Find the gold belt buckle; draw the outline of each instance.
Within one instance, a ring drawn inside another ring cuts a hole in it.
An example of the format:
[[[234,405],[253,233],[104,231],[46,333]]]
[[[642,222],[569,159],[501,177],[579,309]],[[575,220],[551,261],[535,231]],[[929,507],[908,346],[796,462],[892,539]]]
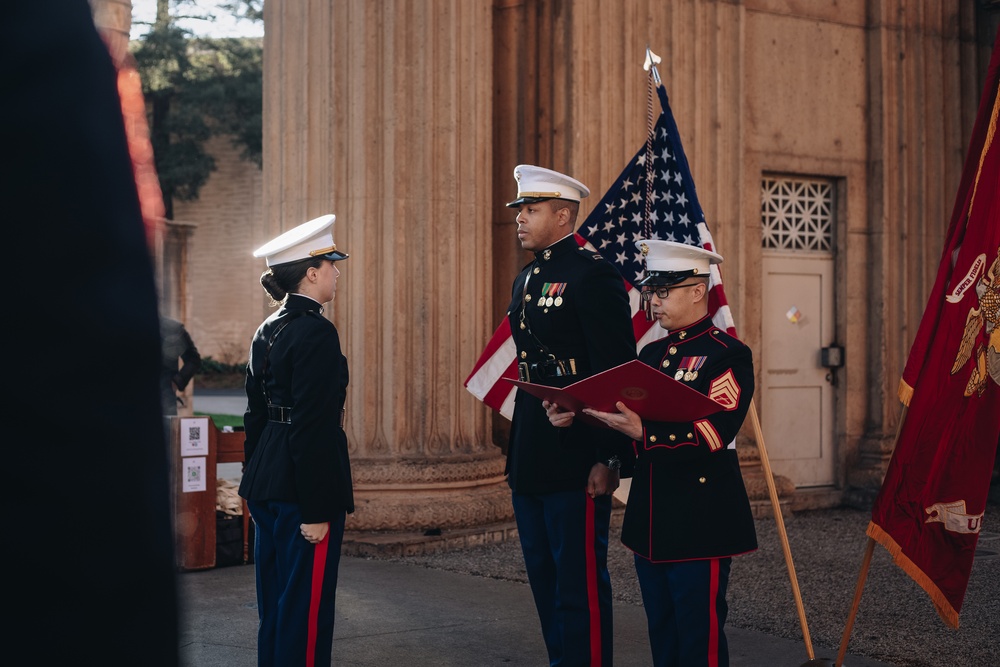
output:
[[[518,362],[518,372],[519,380],[523,382],[530,382],[529,366],[527,362]]]

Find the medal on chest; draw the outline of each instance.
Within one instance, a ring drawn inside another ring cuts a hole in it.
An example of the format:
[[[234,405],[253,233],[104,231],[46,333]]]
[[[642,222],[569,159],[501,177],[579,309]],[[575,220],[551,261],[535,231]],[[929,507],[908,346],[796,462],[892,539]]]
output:
[[[674,376],[674,380],[681,381],[690,382],[698,378],[698,371],[704,364],[708,356],[697,356],[695,357],[686,357],[682,358],[679,364],[679,368]]]
[[[548,312],[548,308],[555,307],[559,307],[563,304],[564,300],[562,295],[566,288],[567,283],[551,283],[545,282],[542,287],[541,293],[538,300],[538,306],[546,309],[542,312]]]

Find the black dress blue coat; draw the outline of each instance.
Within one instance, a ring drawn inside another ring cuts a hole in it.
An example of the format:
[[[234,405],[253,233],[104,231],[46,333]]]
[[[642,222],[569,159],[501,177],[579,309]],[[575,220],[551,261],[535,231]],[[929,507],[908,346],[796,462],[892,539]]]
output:
[[[508,315],[518,361],[527,364],[541,363],[547,359],[574,360],[577,374],[562,377],[530,378],[533,383],[562,387],[636,358],[636,349],[629,300],[622,277],[616,268],[601,255],[578,245],[574,236],[570,235],[546,249],[535,253],[535,260],[524,268],[514,281]],[[607,461],[613,455],[630,456],[630,440],[618,432],[576,420],[569,428],[552,427],[539,398],[518,390],[515,399],[507,456],[508,482],[513,491],[524,493],[547,493],[585,489],[591,468],[599,461]],[[543,291],[554,297],[552,305],[541,305]]]
[[[261,501],[275,500],[299,503],[303,523],[317,523],[331,520],[341,511],[354,512],[353,489],[346,435],[341,425],[341,413],[345,404],[348,381],[348,363],[342,352],[338,333],[333,323],[322,316],[320,304],[304,295],[290,294],[281,308],[261,324],[253,338],[247,370],[246,387],[248,406],[244,419],[246,433],[244,470],[240,486],[240,495],[248,500]],[[291,424],[268,420],[268,398],[272,404],[291,408]],[[268,343],[277,328],[288,322],[276,337],[268,353]]]
[[[757,548],[754,521],[735,448],[729,448],[744,421],[755,388],[751,350],[738,339],[717,328],[708,316],[643,347],[638,359],[724,404],[725,408],[705,418],[689,422],[658,422],[643,420],[643,439],[634,443],[636,459],[622,530],[622,542],[638,555],[655,562],[718,558],[741,554]],[[687,372],[697,365],[696,376]]]

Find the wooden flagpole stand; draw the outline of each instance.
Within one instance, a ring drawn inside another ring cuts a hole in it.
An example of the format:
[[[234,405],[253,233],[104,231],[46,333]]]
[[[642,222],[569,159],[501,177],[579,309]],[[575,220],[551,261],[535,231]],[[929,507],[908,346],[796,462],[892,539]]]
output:
[[[806,618],[800,590],[798,584],[790,548],[772,472],[770,466],[759,418],[755,406],[754,399],[751,399],[750,412],[757,442],[760,457],[773,508],[774,515],[790,579],[809,660],[806,665],[829,664],[825,661],[816,661]]]
[[[843,663],[849,639],[852,632],[854,620],[858,611],[862,595],[874,550],[875,542],[873,538],[869,537],[868,540],[860,571],[855,594],[849,616],[847,620],[836,660],[833,667],[840,667]]]
[[[842,637],[836,661],[833,667],[840,667],[843,663],[853,626],[860,604],[876,541],[869,536],[863,558],[856,587],[856,591]],[[891,457],[895,455],[896,448],[907,413],[908,407],[905,403],[902,410],[893,443]]]

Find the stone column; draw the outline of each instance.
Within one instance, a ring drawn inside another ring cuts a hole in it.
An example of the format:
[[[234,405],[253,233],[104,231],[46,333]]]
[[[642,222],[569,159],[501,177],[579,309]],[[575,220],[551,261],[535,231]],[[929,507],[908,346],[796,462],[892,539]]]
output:
[[[132,0],[90,0],[90,3],[95,24],[105,41],[115,64],[120,65],[127,53],[131,24]]]
[[[869,508],[881,485],[894,446],[903,408],[897,397],[898,384],[936,275],[975,113],[976,96],[968,94],[975,69],[975,12],[971,3],[946,4],[932,11],[898,0],[881,3],[870,17],[868,60],[871,128],[870,195],[868,216],[871,265],[868,290],[871,327],[868,343],[868,421],[859,443],[857,460],[849,461],[846,502],[859,507]],[[962,78],[955,77],[955,61],[961,63]]]
[[[339,329],[350,369],[346,427],[351,450],[357,509],[348,519],[349,537],[365,531],[422,531],[480,526],[511,520],[512,514],[501,452],[491,441],[490,412],[462,386],[497,323],[491,310],[492,8],[490,0],[409,2],[402,0],[307,0],[265,4],[264,71],[264,229],[253,245],[315,216],[336,213],[335,242],[351,256],[342,264],[337,299],[326,310]]]

